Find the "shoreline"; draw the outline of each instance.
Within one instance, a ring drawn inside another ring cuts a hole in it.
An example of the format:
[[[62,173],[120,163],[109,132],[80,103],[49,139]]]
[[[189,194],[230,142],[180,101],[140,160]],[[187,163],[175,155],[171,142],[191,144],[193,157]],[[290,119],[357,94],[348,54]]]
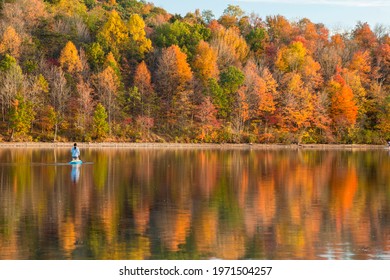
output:
[[[255,149],[259,150],[274,149],[300,149],[323,150],[371,150],[386,149],[387,145],[354,144],[230,144],[190,143],[154,143],[150,142],[146,143],[122,142],[110,142],[88,143],[78,142],[78,146],[82,148],[134,148],[132,149],[148,148],[159,149],[164,148],[187,149]],[[72,146],[74,142],[0,142],[0,148],[68,148]]]

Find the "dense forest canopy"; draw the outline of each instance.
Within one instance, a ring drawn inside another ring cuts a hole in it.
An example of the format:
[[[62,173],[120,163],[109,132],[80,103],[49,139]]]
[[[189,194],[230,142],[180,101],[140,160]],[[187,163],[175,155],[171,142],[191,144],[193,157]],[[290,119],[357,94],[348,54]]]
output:
[[[195,11],[183,16],[170,14],[162,9],[144,1],[128,0],[11,0],[0,2],[0,141],[145,141],[241,143],[382,143],[390,137],[390,79],[390,37],[385,28],[378,27],[373,29],[366,23],[358,23],[353,30],[341,33],[330,32],[322,23],[314,23],[306,18],[293,22],[280,15],[271,15],[263,19],[253,14],[247,14],[238,6],[229,5],[220,17],[216,19],[211,11]]]

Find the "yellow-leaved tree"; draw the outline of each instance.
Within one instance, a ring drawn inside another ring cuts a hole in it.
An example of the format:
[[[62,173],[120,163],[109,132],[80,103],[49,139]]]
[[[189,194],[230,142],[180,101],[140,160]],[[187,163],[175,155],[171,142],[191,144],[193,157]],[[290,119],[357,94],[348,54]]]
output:
[[[63,49],[62,49],[59,60],[60,64],[62,68],[70,73],[76,73],[81,71],[82,69],[82,64],[77,50],[74,44],[70,41],[69,40]]]
[[[320,73],[321,68],[320,64],[313,59],[309,52],[301,41],[293,41],[290,45],[283,47],[278,51],[276,60],[275,64],[277,68],[281,71],[285,73],[289,73],[294,72],[300,74],[301,77],[306,87],[310,90],[316,89],[322,85],[323,80]]]
[[[217,64],[217,54],[215,50],[206,42],[202,40],[198,45],[196,49],[196,52],[193,64],[195,72],[196,72],[199,78],[205,86],[208,83],[209,79],[213,78],[217,79],[219,75],[218,65]]]
[[[240,31],[237,27],[233,27],[226,29],[222,26],[216,26],[216,28],[212,29],[212,36],[210,44],[216,50],[218,58],[218,64],[221,70],[233,65],[238,66],[245,61],[247,57],[249,52],[249,48],[244,38],[240,35]]]
[[[283,72],[289,72],[298,71],[302,69],[304,64],[307,51],[302,42],[293,42],[288,46],[281,48],[277,55],[276,64],[277,68]]]
[[[129,33],[130,37],[130,42],[131,44],[130,49],[135,50],[137,55],[143,58],[145,54],[151,51],[152,51],[152,43],[150,39],[146,37],[145,27],[145,23],[142,17],[137,14],[133,14],[130,18],[128,24]]]
[[[117,11],[112,10],[110,14],[106,23],[102,27],[98,33],[97,36],[98,41],[102,47],[106,50],[111,50],[116,57],[118,57],[121,50],[125,48],[129,41],[128,29],[126,25],[121,18]]]
[[[85,16],[87,13],[87,8],[83,1],[81,0],[60,0],[58,3],[56,8],[57,8],[59,12],[63,13],[69,16],[79,15],[80,16]]]

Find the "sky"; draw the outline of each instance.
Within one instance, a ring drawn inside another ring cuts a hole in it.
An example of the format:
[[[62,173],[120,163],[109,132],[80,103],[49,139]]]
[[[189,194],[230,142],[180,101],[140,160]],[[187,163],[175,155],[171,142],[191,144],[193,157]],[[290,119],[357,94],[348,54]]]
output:
[[[220,0],[146,0],[155,4],[155,6],[162,7],[170,13],[184,15],[189,12],[194,12],[197,8],[201,11],[206,10],[211,10],[217,19],[228,5],[237,5],[248,14],[253,12],[264,19],[270,15],[281,15],[292,21],[298,20],[304,18],[308,18],[314,23],[323,23],[331,30],[346,30],[353,29],[359,21],[366,22],[373,28],[378,24],[390,28],[390,0],[291,0],[234,0],[236,1]]]

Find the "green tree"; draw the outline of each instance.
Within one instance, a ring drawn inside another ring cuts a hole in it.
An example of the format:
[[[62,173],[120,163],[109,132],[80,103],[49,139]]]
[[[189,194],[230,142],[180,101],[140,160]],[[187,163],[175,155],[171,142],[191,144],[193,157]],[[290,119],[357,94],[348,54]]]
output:
[[[232,66],[231,66],[221,73],[220,78],[221,84],[222,86],[228,94],[232,94],[237,91],[239,87],[243,84],[245,78],[243,72],[236,67]]]
[[[224,10],[223,14],[226,15],[232,16],[237,18],[237,19],[242,17],[245,13],[239,6],[235,5],[231,5],[229,4],[227,8]]]
[[[221,72],[220,79],[221,85],[223,89],[226,96],[227,102],[227,111],[226,109],[228,120],[230,121],[232,113],[238,97],[238,89],[243,85],[245,78],[245,77],[242,71],[237,68],[233,66],[229,66],[225,71]]]
[[[265,28],[261,27],[256,27],[251,29],[249,33],[245,37],[250,48],[256,55],[260,55],[264,50],[268,39],[268,34]]]
[[[220,23],[227,28],[231,27],[237,24],[238,21],[243,17],[245,13],[239,6],[235,5],[231,5],[229,4],[227,8],[224,10],[223,14],[219,20]]]
[[[12,106],[12,102],[15,100],[18,95],[24,95],[26,88],[26,80],[21,68],[13,57],[6,55],[4,59],[0,62],[0,100],[2,113],[2,117],[3,121],[5,121],[9,111]]]
[[[12,105],[10,112],[9,120],[11,132],[11,140],[14,140],[14,137],[25,137],[29,132],[31,128],[32,123],[35,117],[35,113],[32,106],[31,102],[27,101],[21,96],[17,96]]]
[[[202,13],[202,18],[205,23],[208,24],[215,18],[215,16],[211,10],[203,10]]]
[[[0,71],[5,71],[10,69],[12,65],[17,64],[17,63],[16,59],[12,56],[8,54],[6,54],[2,60],[0,62]]]
[[[195,52],[196,48],[201,40],[207,41],[211,35],[210,30],[203,25],[197,24],[190,25],[189,23],[182,22],[178,20],[171,24],[170,23],[164,24],[156,28],[154,37],[154,41],[157,46],[162,48],[166,48],[172,45],[176,45],[180,47],[185,54],[190,58],[191,60]]]
[[[98,42],[94,42],[89,46],[87,50],[87,54],[88,60],[93,70],[97,70],[101,68],[104,62],[105,58],[105,54],[101,46]]]
[[[96,140],[102,140],[106,137],[109,130],[109,126],[107,120],[108,116],[106,110],[102,104],[98,103],[95,109],[93,117],[93,134]]]
[[[224,92],[224,91],[216,79],[212,78],[213,79],[209,79],[207,89],[207,95],[210,96],[213,104],[216,108],[217,110],[217,114],[219,118],[226,118],[228,113],[228,101],[227,96]]]

